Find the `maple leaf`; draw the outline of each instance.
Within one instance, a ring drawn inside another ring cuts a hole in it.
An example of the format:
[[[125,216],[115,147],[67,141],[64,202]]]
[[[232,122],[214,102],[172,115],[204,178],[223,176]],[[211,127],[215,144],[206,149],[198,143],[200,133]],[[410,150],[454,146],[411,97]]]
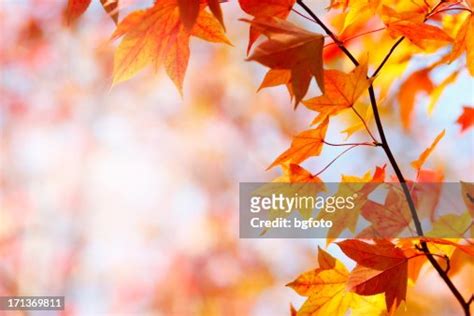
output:
[[[291,11],[292,8],[296,0],[239,0],[239,3],[243,11],[250,15],[254,16],[256,18],[263,18],[274,17],[282,19],[286,19]],[[260,35],[261,33],[258,29],[251,25],[249,33],[249,41],[247,49],[247,54],[248,54],[252,46]]]
[[[420,272],[422,267],[427,261],[427,257],[424,255],[419,255],[423,253],[416,247],[420,244],[420,240],[416,238],[399,238],[397,245],[400,249],[401,248],[407,258],[411,258],[408,261],[408,279],[414,284],[418,278]]]
[[[474,256],[474,245],[472,244],[460,244],[451,240],[447,239],[436,238],[432,238],[424,237],[423,240],[429,243],[431,243],[443,245],[447,245],[455,247],[467,254],[471,256]]]
[[[290,164],[289,169],[289,174],[290,182],[293,183],[320,183],[324,187],[323,183],[322,182],[318,177],[313,175],[308,171],[300,166],[296,164]]]
[[[346,109],[351,108],[364,91],[368,88],[373,80],[367,78],[367,63],[363,63],[356,67],[349,74],[336,70],[324,70],[324,94],[320,96],[302,102],[306,107],[320,113],[318,117],[314,120],[312,124],[315,124]]]
[[[468,129],[474,125],[474,107],[467,106],[463,106],[463,111],[456,121],[461,127],[461,132],[463,132]]]
[[[407,282],[408,276],[408,259],[400,248],[388,241],[379,241],[375,244],[370,244],[357,240],[345,240],[337,243],[343,252],[359,264],[352,271],[348,280],[348,287],[356,293],[362,295],[372,295],[381,293],[385,293],[385,300],[387,308],[390,311],[397,307],[406,297]]]
[[[399,13],[387,6],[383,6],[382,11],[382,15],[385,23],[391,36],[395,37],[402,36],[406,37],[410,42],[423,49],[427,48],[427,41],[431,41],[452,42],[452,38],[441,29],[435,26],[423,23],[425,22],[421,15],[415,14],[412,11],[407,13],[403,12]]]
[[[409,187],[418,212],[421,217],[429,217],[431,221],[434,221],[436,209],[440,199],[440,195],[442,188],[442,184],[444,177],[443,173],[440,171],[425,169],[419,169],[417,172],[417,181],[409,181]],[[417,185],[418,182],[422,185]]]
[[[291,71],[286,69],[270,69],[265,76],[262,82],[257,91],[259,91],[264,88],[277,86],[290,83],[291,79]]]
[[[316,128],[304,131],[294,136],[291,144],[289,148],[275,159],[275,160],[267,169],[267,170],[272,168],[277,165],[282,164],[288,161],[295,164],[299,164],[308,158],[312,156],[317,156],[321,153],[323,146],[325,137],[329,123],[328,118],[318,126]]]
[[[89,6],[91,2],[91,0],[68,0],[68,4],[67,5],[65,14],[66,20],[66,24],[69,25],[73,24],[87,9]]]
[[[204,6],[208,5],[211,11],[214,16],[220,23],[224,27],[223,15],[220,6],[220,0],[177,0],[179,9],[181,22],[188,31],[191,31],[197,20],[199,13],[200,9]]]
[[[186,30],[180,19],[178,4],[176,0],[157,1],[154,6],[146,10],[133,12],[120,23],[112,36],[113,39],[124,37],[116,50],[114,58],[114,69],[113,84],[128,80],[150,63],[157,69],[163,64],[169,77],[173,80],[178,89],[182,94],[182,86],[189,58],[189,40],[192,35],[211,42],[220,42],[230,44],[224,33],[222,26],[213,16],[201,7],[196,21],[190,32]]]
[[[90,6],[91,0],[68,0],[68,2],[65,13],[66,17],[66,24],[69,25],[73,24],[88,8]],[[119,0],[100,0],[102,6],[109,16],[111,17],[115,24],[117,24],[118,20],[119,9],[118,8],[119,4]]]
[[[472,226],[473,218],[468,211],[462,214],[449,214],[441,216],[432,224],[432,230],[426,233],[425,236],[436,237],[463,237],[464,233]]]
[[[296,314],[301,316],[305,315],[320,316],[330,315],[339,316],[347,315],[347,311],[351,310],[351,315],[380,315],[384,313],[385,309],[383,305],[383,295],[376,295],[365,297],[347,291],[346,284],[349,277],[349,272],[342,263],[323,250],[319,248],[318,253],[319,268],[307,272],[302,274],[296,279],[287,285],[297,292],[300,295],[308,297]]]
[[[198,0],[177,0],[179,11],[181,21],[185,28],[189,31],[191,30],[195,23],[199,14],[200,6],[200,1]]]
[[[324,37],[320,34],[307,31],[289,22],[276,18],[259,18],[252,21],[243,19],[243,21],[250,23],[254,27],[268,37],[268,40],[257,46],[247,60],[251,60],[256,61],[272,69],[286,69],[291,71],[291,83],[292,91],[295,97],[295,107],[307,93],[310,83],[313,76],[321,90],[324,91],[323,80],[323,68],[322,53],[324,42]]]
[[[368,123],[372,120],[373,116],[373,111],[370,105],[365,105],[366,109],[365,113],[364,122],[359,119],[357,119],[355,123],[352,124],[342,131],[340,132],[346,134],[345,140],[349,139],[353,134],[357,132],[365,129]]]
[[[339,197],[354,197],[354,208],[350,208],[344,209],[340,208],[334,212],[327,212],[323,210],[319,213],[317,219],[323,219],[332,221],[332,225],[329,229],[327,235],[327,244],[331,243],[336,238],[346,229],[349,229],[354,234],[356,227],[360,212],[361,209],[367,201],[368,195],[372,192],[384,181],[385,175],[385,166],[381,167],[377,167],[372,176],[368,171],[363,177],[349,176],[343,174],[338,190],[334,196]]]
[[[344,19],[344,24],[342,30],[343,33],[350,27],[356,25],[367,23],[368,20],[374,16],[379,5],[381,1],[379,0],[359,0],[355,1],[353,0],[349,2],[349,9]]]
[[[445,130],[443,130],[443,131],[439,133],[431,145],[421,153],[419,157],[415,160],[411,162],[411,166],[416,170],[420,170],[423,165],[438,143],[444,136],[445,134]]]
[[[366,239],[373,238],[392,238],[397,236],[408,226],[411,221],[411,216],[406,199],[400,191],[392,187],[387,194],[384,204],[382,204],[369,200],[365,202],[361,209],[361,215],[371,223],[371,225],[367,227],[358,234],[357,237]]]
[[[451,61],[457,58],[465,51],[466,53],[466,61],[470,75],[474,77],[474,16],[471,12],[466,18],[458,32],[455,37],[452,51],[449,57]]]
[[[420,92],[426,92],[427,94],[431,93],[434,88],[433,83],[429,77],[430,69],[421,69],[411,74],[403,83],[400,87],[399,92],[397,97],[400,105],[400,111],[402,123],[405,129],[409,129],[411,125],[412,115],[416,98]]]

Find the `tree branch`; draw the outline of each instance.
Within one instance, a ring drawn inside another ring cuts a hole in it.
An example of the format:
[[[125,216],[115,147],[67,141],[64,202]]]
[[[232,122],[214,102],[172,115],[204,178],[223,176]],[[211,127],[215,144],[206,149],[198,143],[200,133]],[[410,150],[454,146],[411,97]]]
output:
[[[381,141],[381,145],[401,185],[408,204],[410,211],[416,230],[418,236],[422,238],[424,234],[422,228],[413,199],[411,195],[406,181],[402,173],[387,141],[378,109],[377,103],[374,90],[372,83],[368,89],[372,109],[374,113],[374,117]],[[453,283],[445,271],[431,254],[428,248],[426,241],[420,241],[421,249],[425,254],[431,264],[435,269],[461,305],[466,316],[471,316],[469,308],[472,298],[468,301],[465,301],[462,295]],[[334,41],[355,66],[360,65],[357,60],[336,36],[314,13],[310,8],[303,3],[303,0],[297,0],[297,4],[301,6],[315,21]],[[397,41],[374,73],[374,75],[378,74],[381,70],[398,45],[403,41],[404,36]],[[430,12],[434,12],[445,0],[441,0]]]

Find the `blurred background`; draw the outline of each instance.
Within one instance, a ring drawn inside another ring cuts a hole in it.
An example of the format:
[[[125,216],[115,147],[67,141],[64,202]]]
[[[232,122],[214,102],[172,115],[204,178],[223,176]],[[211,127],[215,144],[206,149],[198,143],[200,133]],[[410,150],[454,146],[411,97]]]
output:
[[[265,172],[266,167],[288,146],[292,135],[307,128],[316,114],[300,106],[295,112],[284,86],[256,92],[266,70],[263,66],[244,61],[248,37],[248,25],[237,20],[244,15],[235,0],[222,4],[229,38],[235,47],[211,44],[197,39],[191,39],[191,56],[182,97],[164,72],[145,71],[131,80],[111,88],[114,43],[108,40],[115,26],[96,0],[75,26],[66,28],[62,16],[67,1],[53,0],[0,0],[0,128],[0,295],[65,295],[67,307],[63,315],[288,315],[290,302],[298,307],[304,299],[284,286],[299,274],[316,266],[317,245],[325,245],[325,240],[245,240],[238,237],[238,182],[262,182],[274,180],[282,172],[277,168]],[[409,132],[401,128],[398,107],[391,94],[400,85],[402,77],[392,83],[382,104],[383,121],[389,131],[388,136],[403,169],[410,179],[416,176],[409,166],[443,128],[448,132],[426,164],[448,181],[474,181],[473,129],[461,133],[455,122],[464,106],[473,104],[473,81],[464,70],[441,96],[432,115],[426,115],[427,96],[418,98],[415,123]],[[426,270],[410,296],[418,299],[407,302],[413,315],[423,309],[431,315],[458,310],[457,304],[432,271]],[[325,181],[339,181],[341,174],[362,176],[366,172],[386,163],[383,153],[370,148],[357,148],[340,159],[321,176]],[[333,122],[327,137],[334,142],[344,141],[343,129],[355,119],[349,115],[342,115]],[[384,36],[379,53],[387,51],[393,42],[385,35],[375,32],[351,44],[353,50],[362,52],[362,41],[378,42]],[[313,172],[320,171],[341,149],[325,148],[322,156],[303,164]],[[326,67],[350,70],[350,66],[333,46],[325,50]],[[412,71],[428,65],[432,56],[422,55],[407,62],[395,56],[388,67],[402,65]],[[151,1],[121,0],[121,19],[130,11],[151,6]],[[324,1],[307,1],[313,8],[331,21]],[[317,26],[292,13],[290,19],[315,31],[320,31]],[[438,82],[445,77],[442,69],[433,73],[433,81]],[[455,280],[474,290],[462,273]],[[351,137],[352,141],[369,139],[361,132]],[[340,255],[337,247],[330,245],[331,254]],[[368,53],[377,65],[378,52]]]

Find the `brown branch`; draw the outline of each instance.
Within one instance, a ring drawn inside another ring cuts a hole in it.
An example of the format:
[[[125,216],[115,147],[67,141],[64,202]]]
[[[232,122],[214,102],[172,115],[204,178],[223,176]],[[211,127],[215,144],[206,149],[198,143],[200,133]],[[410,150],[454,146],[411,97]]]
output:
[[[402,173],[387,141],[378,109],[377,103],[374,90],[372,83],[368,89],[371,105],[374,113],[374,117],[381,140],[381,145],[401,185],[408,204],[410,211],[418,236],[422,237],[424,234],[422,228],[413,199],[408,188],[407,183]],[[459,302],[466,316],[471,316],[469,306],[473,299],[472,298],[468,301],[464,300],[462,295],[453,283],[445,271],[431,254],[425,241],[420,241],[421,249],[425,254],[427,258]],[[329,28],[316,16],[312,10],[303,3],[303,0],[297,0],[298,5],[302,7],[334,41],[338,46],[352,62],[356,66],[360,65],[357,60]],[[398,45],[403,41],[404,37],[402,37],[394,44],[387,57],[383,60],[382,64],[377,67],[376,73],[380,72],[384,65],[388,60],[390,56]],[[434,12],[445,0],[441,0],[430,12]]]

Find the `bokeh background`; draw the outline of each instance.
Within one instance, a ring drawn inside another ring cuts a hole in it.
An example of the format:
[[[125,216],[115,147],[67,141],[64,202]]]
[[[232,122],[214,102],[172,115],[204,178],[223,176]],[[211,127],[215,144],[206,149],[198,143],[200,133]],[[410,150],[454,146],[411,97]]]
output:
[[[191,56],[182,97],[164,72],[145,71],[130,81],[111,88],[114,43],[108,40],[115,26],[96,0],[75,27],[65,27],[62,16],[66,0],[0,0],[0,124],[1,130],[0,165],[0,295],[66,295],[67,315],[288,315],[290,302],[297,306],[304,300],[284,285],[304,271],[316,267],[316,245],[325,245],[325,240],[245,240],[238,237],[238,183],[271,181],[280,174],[279,170],[264,170],[288,145],[292,135],[306,128],[314,117],[313,113],[301,107],[294,111],[285,87],[256,91],[266,70],[262,66],[244,61],[249,26],[237,20],[244,15],[235,0],[223,4],[229,38],[235,46],[215,45],[194,38],[191,42]],[[408,132],[401,128],[397,105],[389,93],[382,105],[383,120],[389,131],[388,136],[402,167],[409,177],[415,177],[409,165],[443,128],[447,134],[429,160],[428,167],[443,173],[446,181],[474,181],[474,142],[472,129],[463,133],[455,122],[464,105],[473,104],[473,82],[465,70],[442,95],[432,115],[426,115],[426,95],[417,100],[415,125]],[[432,271],[425,269],[416,287],[410,289],[408,305],[413,316],[422,309],[432,315],[454,315],[458,308]],[[339,160],[321,176],[326,181],[339,181],[341,173],[360,176],[386,162],[383,153],[376,150],[357,148]],[[318,171],[339,152],[339,148],[324,148],[323,155],[304,164],[309,170]],[[327,137],[335,141],[344,140],[342,131],[353,118],[343,115],[333,122]],[[335,50],[325,54],[329,68],[350,69],[344,58]],[[150,5],[151,1],[121,0],[121,18],[132,10]],[[411,71],[427,65],[433,56],[421,55],[404,65]],[[455,281],[474,291],[466,275],[472,275],[472,265],[469,271],[456,277]],[[327,17],[325,1],[307,1],[314,9]],[[295,15],[289,19],[318,32],[318,27]],[[445,76],[442,69],[433,73],[433,80],[439,82]],[[390,91],[395,91],[403,79],[396,76]],[[379,34],[370,34],[364,40],[377,41]],[[342,254],[332,244],[328,249],[335,255]],[[365,133],[358,133],[353,139],[367,140]],[[362,47],[355,42],[352,47],[356,52]],[[369,55],[377,57],[380,52],[370,50]],[[390,48],[390,41],[377,50]],[[393,68],[401,62],[394,57]]]

